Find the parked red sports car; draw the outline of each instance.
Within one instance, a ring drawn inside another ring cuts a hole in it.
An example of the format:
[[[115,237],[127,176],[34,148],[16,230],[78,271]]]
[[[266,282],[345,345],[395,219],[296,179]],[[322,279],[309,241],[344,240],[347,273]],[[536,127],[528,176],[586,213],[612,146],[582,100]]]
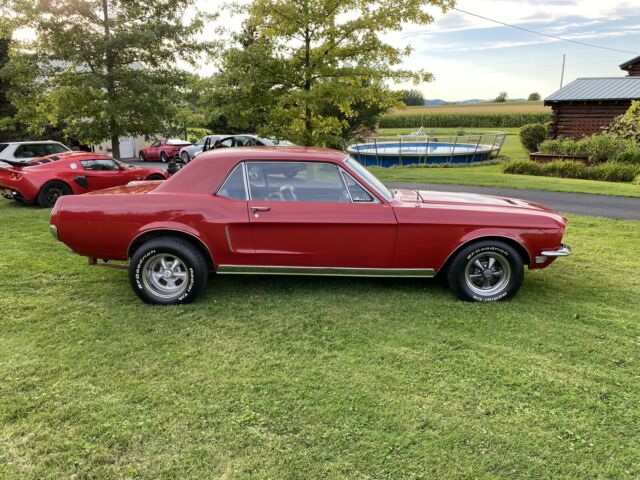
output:
[[[30,203],[38,202],[41,206],[52,207],[60,196],[73,194],[81,194],[97,190],[123,185],[135,180],[164,180],[170,176],[163,170],[156,168],[142,168],[121,163],[106,155],[84,152],[71,152],[43,157],[27,162],[3,161],[11,166],[0,168],[0,192],[5,198]]]
[[[181,148],[192,144],[183,140],[173,139],[167,140],[155,140],[152,145],[141,149],[139,153],[139,160],[143,162],[146,161],[157,161],[159,160],[165,163],[177,156]]]
[[[213,150],[203,154],[165,182],[115,188],[83,196],[62,198],[51,213],[51,230],[55,237],[95,264],[98,259],[129,260],[130,284],[141,299],[150,303],[175,304],[193,301],[204,289],[210,269],[220,274],[273,274],[426,277],[445,274],[453,291],[464,300],[493,301],[509,298],[520,288],[525,263],[532,269],[547,267],[556,257],[569,255],[570,249],[561,243],[567,220],[560,215],[537,204],[519,200],[489,196],[406,190],[390,191],[366,169],[342,152],[315,149],[263,148]]]

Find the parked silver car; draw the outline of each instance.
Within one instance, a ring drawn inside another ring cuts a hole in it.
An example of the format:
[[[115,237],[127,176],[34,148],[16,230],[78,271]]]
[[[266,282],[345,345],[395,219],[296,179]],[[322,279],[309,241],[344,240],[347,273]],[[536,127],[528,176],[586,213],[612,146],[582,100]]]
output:
[[[68,147],[59,142],[48,140],[43,141],[4,142],[0,144],[0,166],[7,166],[7,164],[1,161],[5,160],[21,162],[28,162],[34,158],[71,151]]]
[[[218,140],[224,138],[228,136],[227,134],[223,134],[219,135],[209,135],[202,138],[193,144],[185,147],[181,148],[178,155],[182,161],[185,164],[191,161],[196,155],[202,151],[206,141],[209,139],[210,144],[214,144]]]

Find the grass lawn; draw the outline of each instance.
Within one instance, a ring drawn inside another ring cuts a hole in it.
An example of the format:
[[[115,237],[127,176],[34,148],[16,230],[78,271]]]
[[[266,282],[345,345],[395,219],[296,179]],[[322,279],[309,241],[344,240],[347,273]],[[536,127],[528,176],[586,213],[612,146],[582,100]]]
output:
[[[640,223],[571,216],[566,239],[576,253],[543,271],[528,272],[521,293],[512,302],[486,305],[459,302],[435,281],[416,280],[261,277],[222,277],[211,281],[204,298],[190,306],[161,308],[143,305],[130,290],[125,272],[87,267],[85,259],[72,254],[48,234],[48,211],[0,201],[2,293],[0,303],[0,478],[195,478],[387,478],[638,478],[640,474],[640,308],[640,257],[637,253]]]
[[[605,182],[598,181],[522,175],[503,174],[499,165],[479,166],[455,168],[374,168],[370,169],[384,182],[431,183],[471,185],[567,192],[640,197],[640,186],[625,183]],[[518,128],[507,128],[502,130],[508,133],[501,154],[511,159],[527,159],[528,155],[518,139]],[[379,136],[393,136],[410,133],[416,129],[380,129]],[[436,129],[436,134],[445,135],[454,135],[457,130],[445,129]],[[464,129],[465,133],[474,133],[486,131],[486,129]]]

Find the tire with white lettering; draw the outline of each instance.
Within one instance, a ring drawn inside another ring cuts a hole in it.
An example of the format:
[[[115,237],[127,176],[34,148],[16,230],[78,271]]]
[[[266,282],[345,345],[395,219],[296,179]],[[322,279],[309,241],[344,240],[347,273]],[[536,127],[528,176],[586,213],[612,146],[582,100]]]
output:
[[[154,304],[167,305],[183,304],[192,302],[204,291],[208,277],[208,263],[201,251],[190,242],[181,238],[173,237],[161,237],[146,242],[139,247],[132,256],[129,266],[129,279],[134,292],[145,302]]]
[[[461,249],[454,258],[447,272],[447,277],[450,288],[457,297],[466,301],[490,302],[506,300],[514,296],[521,286],[524,275],[524,268],[521,256],[513,247],[506,243],[496,240],[488,240],[475,242]]]

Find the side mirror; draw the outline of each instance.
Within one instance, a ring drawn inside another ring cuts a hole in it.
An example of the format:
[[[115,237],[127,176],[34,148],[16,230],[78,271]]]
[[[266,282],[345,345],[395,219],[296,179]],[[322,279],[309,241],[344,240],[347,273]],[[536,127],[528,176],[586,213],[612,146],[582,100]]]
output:
[[[124,164],[119,164],[119,171],[126,171],[128,168],[128,166]]]

